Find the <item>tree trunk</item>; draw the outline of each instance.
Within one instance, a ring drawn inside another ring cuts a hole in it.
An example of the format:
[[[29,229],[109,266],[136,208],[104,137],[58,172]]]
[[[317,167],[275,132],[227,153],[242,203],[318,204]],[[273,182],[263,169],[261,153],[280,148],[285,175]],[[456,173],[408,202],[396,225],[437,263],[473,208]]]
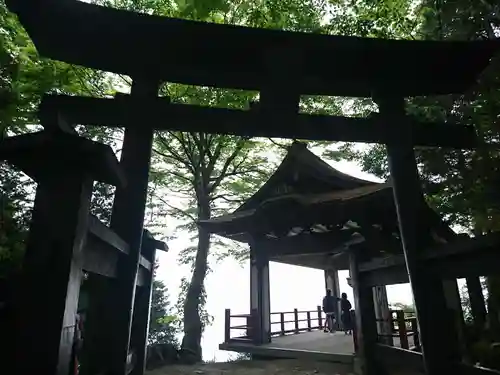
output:
[[[205,230],[199,227],[198,232],[198,244],[194,267],[190,283],[188,289],[184,306],[184,336],[182,342],[182,356],[185,361],[190,362],[200,362],[202,358],[201,342],[203,327],[200,315],[200,299],[202,294],[205,277],[207,273],[208,266],[207,262],[210,245],[210,234]],[[206,219],[210,218],[210,205],[208,198],[198,203],[198,215],[199,219]]]

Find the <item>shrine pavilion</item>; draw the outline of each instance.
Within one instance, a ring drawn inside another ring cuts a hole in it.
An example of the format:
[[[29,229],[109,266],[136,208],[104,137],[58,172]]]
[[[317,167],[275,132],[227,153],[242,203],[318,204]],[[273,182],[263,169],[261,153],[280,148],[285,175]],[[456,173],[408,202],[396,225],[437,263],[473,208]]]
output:
[[[338,271],[350,269],[350,252],[359,253],[363,261],[403,254],[391,184],[366,181],[340,172],[308,150],[305,143],[293,142],[280,166],[264,185],[240,207],[231,214],[199,222],[201,226],[215,234],[250,245],[251,270],[250,275],[250,305],[252,322],[259,322],[259,328],[252,326],[252,337],[229,338],[220,348],[239,351],[253,350],[241,344],[246,340],[258,345],[272,342],[277,331],[271,327],[269,268],[270,261],[323,270],[325,275],[325,288],[332,290],[334,296],[340,297]],[[424,246],[429,247],[457,240],[457,236],[422,199],[419,203],[419,213],[422,217],[419,235]],[[391,320],[385,285],[374,287],[375,308],[377,320]],[[387,324],[379,324],[380,335],[392,333]],[[407,276],[403,273],[397,282],[408,282]],[[350,342],[350,355],[354,351]],[[314,347],[302,347],[311,351]],[[337,305],[336,317],[340,316]],[[459,294],[455,282],[455,293]]]

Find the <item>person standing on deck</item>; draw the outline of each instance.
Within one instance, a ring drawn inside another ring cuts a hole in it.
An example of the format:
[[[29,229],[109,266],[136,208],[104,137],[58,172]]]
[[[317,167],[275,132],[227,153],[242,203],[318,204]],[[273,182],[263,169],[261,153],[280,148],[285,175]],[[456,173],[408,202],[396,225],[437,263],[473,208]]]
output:
[[[352,306],[350,302],[347,298],[347,294],[342,292],[341,297],[341,319],[346,336],[347,335],[351,335],[352,333],[352,318],[351,311]]]
[[[332,292],[329,288],[326,292],[327,293],[323,300],[323,310],[326,315],[326,322],[324,332],[335,332],[334,328],[335,318],[335,306],[340,298],[332,296]]]

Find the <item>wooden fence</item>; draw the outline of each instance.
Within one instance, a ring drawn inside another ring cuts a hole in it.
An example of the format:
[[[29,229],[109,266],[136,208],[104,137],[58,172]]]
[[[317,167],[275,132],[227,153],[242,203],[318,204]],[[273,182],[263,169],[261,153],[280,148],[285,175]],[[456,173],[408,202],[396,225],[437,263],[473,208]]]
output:
[[[307,310],[303,311],[296,309],[286,312],[277,312],[271,313],[271,336],[283,336],[289,334],[297,334],[301,332],[323,329],[323,313],[320,305],[316,310]],[[293,323],[293,329],[287,329],[285,325]],[[279,321],[272,321],[272,316],[279,316]],[[306,327],[300,327],[300,322],[306,322]],[[275,325],[279,325],[279,329],[273,329]],[[289,318],[291,314],[293,318]]]
[[[390,333],[378,333],[379,341],[383,343],[388,343],[393,346],[393,338],[399,338],[400,342],[400,347],[404,349],[419,351],[421,350],[420,343],[417,320],[413,313],[406,313],[401,310],[391,310],[390,329]],[[410,346],[409,338],[413,337],[413,342]],[[378,319],[377,322],[386,322],[382,319]]]
[[[271,330],[271,336],[283,336],[289,334],[299,334],[297,333],[322,329],[324,320],[323,311],[319,305],[315,310],[302,310],[294,309],[293,311],[279,312],[275,312],[271,313]],[[231,309],[225,309],[225,342],[234,341],[251,341],[253,337],[252,332],[252,327],[254,327],[257,321],[256,313],[252,314],[231,314]],[[233,330],[239,331],[243,331],[243,335],[235,336],[230,335]],[[272,319],[272,318],[279,315],[279,321],[273,321]],[[293,324],[293,328],[286,328],[289,324]],[[306,323],[301,328],[301,323]],[[237,324],[233,325],[236,320]]]
[[[276,337],[323,329],[326,318],[320,306],[313,310],[302,310],[294,309],[293,311],[277,312],[271,312],[271,337]],[[409,350],[420,351],[420,343],[416,317],[401,310],[392,310],[390,324],[391,324],[390,333],[387,334],[379,333],[379,341],[385,343],[389,342],[393,345],[393,338],[399,338],[401,348]],[[232,314],[230,309],[225,309],[225,342],[236,341],[253,342],[252,328],[257,324],[257,314]],[[231,331],[238,331],[244,334],[233,336]],[[356,334],[353,334],[354,344],[356,348]],[[275,316],[279,316],[278,320],[272,321]],[[410,337],[412,337],[413,341],[410,346]],[[288,328],[287,325],[292,326],[292,328]],[[353,313],[353,321],[355,317]]]

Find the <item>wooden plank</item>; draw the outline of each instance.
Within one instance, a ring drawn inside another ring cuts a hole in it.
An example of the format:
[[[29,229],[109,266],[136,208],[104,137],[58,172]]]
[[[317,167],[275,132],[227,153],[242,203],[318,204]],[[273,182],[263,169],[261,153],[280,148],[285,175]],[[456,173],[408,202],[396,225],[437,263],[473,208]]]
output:
[[[441,249],[436,249],[434,253],[429,252],[427,257],[429,266],[429,271],[438,273],[444,277],[453,278],[459,278],[476,276],[484,276],[497,273],[499,268],[494,266],[500,262],[500,254],[497,249],[500,244],[500,233],[495,233],[481,237],[465,240],[447,245]]]
[[[423,357],[421,353],[397,347],[380,344],[376,344],[375,349],[377,359],[392,369],[397,369],[414,370],[424,373],[424,368]]]
[[[69,373],[73,347],[77,308],[81,281],[82,252],[85,240],[89,206],[92,190],[93,180],[83,177],[84,173],[69,166],[64,170],[54,169],[51,174],[41,177],[37,189],[33,214],[23,267],[23,274],[16,298],[15,346],[14,367],[13,373],[23,375],[38,373],[64,375]],[[33,320],[33,311],[42,324],[27,324]],[[43,337],[43,346],[39,341]]]
[[[139,265],[147,270],[151,272],[152,270],[152,262],[151,262],[145,258],[145,257],[141,255],[139,258]]]
[[[452,373],[459,375],[500,375],[500,371],[492,369],[482,367],[478,366],[474,366],[469,364],[461,363],[455,363],[454,366],[454,372]]]
[[[109,228],[103,224],[96,218],[89,214],[89,221],[94,221],[89,226],[89,230],[83,252],[83,260],[82,264],[83,269],[89,272],[111,278],[116,278],[117,265],[120,258],[128,255],[128,245],[122,240]],[[141,255],[139,259],[140,272],[150,273],[152,270],[152,263]],[[138,285],[142,285],[142,281],[138,280]],[[154,246],[154,242],[150,241],[149,244]]]
[[[157,130],[171,130],[191,132],[202,132],[257,137],[275,137],[295,139],[323,140],[353,142],[388,143],[390,136],[385,125],[377,114],[366,118],[352,118],[336,116],[297,114],[293,119],[294,126],[283,127],[269,116],[254,110],[242,110],[169,103],[165,98],[155,98],[139,101],[124,95],[111,99],[57,95],[44,95],[41,106],[59,110],[69,122],[86,125],[120,127],[138,127],[142,129],[153,127]],[[430,147],[436,146],[466,149],[476,147],[476,135],[473,127],[450,124],[424,123],[409,120],[413,129],[415,145]],[[144,120],[137,124],[128,120],[138,112]],[[451,132],[455,137],[448,137]]]
[[[475,277],[497,273],[497,265],[500,260],[500,255],[497,250],[500,245],[500,233],[493,233],[482,237],[467,239],[463,239],[459,241],[433,247],[424,251],[421,258],[426,263],[426,272],[435,274],[445,278],[452,278]],[[360,267],[361,272],[365,273],[367,281],[370,285],[387,285],[408,282],[407,273],[405,269],[404,257],[398,255],[394,256],[373,259],[372,261],[363,263]]]
[[[8,8],[17,14],[42,56],[92,68],[131,76],[194,85],[223,87],[247,90],[260,90],[269,78],[265,63],[268,51],[287,45],[294,46],[295,54],[303,59],[296,77],[304,94],[369,97],[373,90],[386,89],[404,96],[457,93],[463,92],[484,68],[499,44],[494,41],[459,42],[390,40],[371,38],[362,38],[245,27],[156,16],[82,2],[63,2],[56,0],[31,0],[29,4],[21,0],[7,0]],[[168,48],[158,49],[155,40],[169,40]],[[370,61],[370,65],[362,65],[363,61]]]
[[[360,272],[368,272],[388,268],[405,266],[405,262],[404,255],[395,255],[391,256],[376,258],[368,262],[363,263],[359,265]]]
[[[408,273],[404,265],[399,265],[401,266],[386,267],[365,272],[363,276],[367,285],[376,286],[391,285],[409,283]]]
[[[92,239],[89,239],[90,243],[85,248],[83,256],[82,268],[86,271],[97,275],[104,276],[114,279],[116,276],[116,269],[120,254],[112,251],[106,246],[99,242],[94,243]],[[138,271],[136,285],[140,286],[144,285],[144,280],[150,272],[148,268],[141,267]]]
[[[113,306],[115,300],[109,297],[113,295],[116,284],[116,280],[96,274],[90,273],[86,282],[88,288],[89,304],[85,316],[85,338],[83,342],[82,358],[80,372],[81,375],[107,374],[109,370],[109,362],[108,358],[111,353],[111,346],[113,342],[112,331],[105,328],[112,326],[115,318]]]
[[[89,222],[89,226],[88,230],[90,234],[96,237],[110,246],[124,254],[129,254],[129,247],[127,243],[121,238],[110,228],[103,223],[96,217],[94,215],[90,215]]]
[[[425,257],[428,259],[437,258],[441,258],[448,255],[452,255],[457,256],[461,254],[468,254],[484,250],[497,249],[500,245],[500,232],[497,232],[481,236],[470,238],[459,237],[456,242],[451,242],[444,245],[437,246],[426,251]]]
[[[51,172],[51,168],[65,169],[69,165],[83,170],[91,174],[95,180],[100,181],[116,186],[122,186],[126,182],[113,150],[109,146],[70,134],[61,131],[56,137],[52,132],[42,131],[4,138],[0,145],[0,160],[6,160],[15,165],[37,181],[44,178],[46,174]],[[64,160],[60,155],[65,155]]]
[[[117,278],[120,284],[115,293],[115,323],[106,329],[112,330],[113,344],[110,359],[110,375],[122,375],[126,370],[126,362],[129,348],[132,320],[132,312],[137,278],[141,276],[142,270],[139,266],[143,232],[143,227],[153,135],[152,128],[128,127],[125,131],[120,163],[126,176],[128,183],[124,188],[117,188],[115,195],[111,224],[112,229],[129,244],[129,256],[120,258],[117,269]],[[158,89],[158,82],[151,83],[133,80],[132,95],[141,98],[156,97]],[[145,123],[138,112],[130,117],[126,123],[133,123],[141,124]]]
[[[168,245],[163,241],[158,240],[154,239],[146,239],[147,242],[150,241],[152,242],[152,246],[153,246],[155,250],[168,251]]]
[[[82,267],[85,271],[89,272],[110,278],[116,278],[116,267],[120,254],[110,246],[102,241],[93,236],[88,236],[84,250]]]
[[[275,239],[268,238],[260,242],[263,250],[270,258],[281,257],[291,255],[333,254],[339,253],[345,251],[348,245],[362,243],[366,240],[361,236],[351,237],[355,230],[347,230],[339,232],[313,233],[309,234],[303,234]]]

